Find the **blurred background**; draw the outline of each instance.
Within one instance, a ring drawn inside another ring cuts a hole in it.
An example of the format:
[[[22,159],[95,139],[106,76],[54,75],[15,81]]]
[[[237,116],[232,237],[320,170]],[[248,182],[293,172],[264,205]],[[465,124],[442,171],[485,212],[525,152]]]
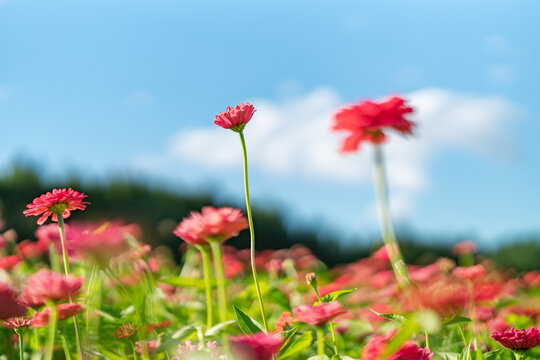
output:
[[[211,124],[216,114],[241,102],[252,102],[258,111],[245,130],[250,166],[250,182],[259,248],[281,248],[304,242],[330,265],[365,255],[380,242],[372,179],[372,148],[364,145],[358,153],[342,156],[337,151],[342,134],[330,133],[331,115],[341,106],[365,99],[378,99],[401,93],[416,110],[411,118],[419,124],[414,138],[391,137],[385,147],[393,216],[406,258],[413,262],[429,262],[437,255],[447,255],[455,242],[470,239],[499,263],[521,270],[540,268],[540,211],[539,80],[540,45],[538,41],[540,4],[534,0],[511,2],[437,0],[316,2],[299,0],[292,2],[140,0],[47,1],[0,0],[0,206],[4,230],[15,227],[21,239],[33,237],[36,222],[21,215],[26,205],[36,196],[55,187],[71,186],[87,194],[92,205],[83,213],[74,214],[74,220],[117,218],[143,225],[146,241],[178,247],[181,241],[172,235],[173,228],[188,212],[209,204],[244,207],[240,145],[236,134]],[[233,243],[247,247],[247,231]]]

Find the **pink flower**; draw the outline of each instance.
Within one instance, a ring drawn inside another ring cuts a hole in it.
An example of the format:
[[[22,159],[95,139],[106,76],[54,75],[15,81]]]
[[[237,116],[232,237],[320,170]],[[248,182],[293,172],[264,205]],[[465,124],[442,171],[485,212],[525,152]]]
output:
[[[54,272],[47,269],[42,269],[29,278],[28,283],[21,296],[22,301],[29,306],[38,306],[42,305],[49,300],[56,301],[69,300],[74,297],[77,296],[82,285],[83,280],[80,278],[76,278],[72,275],[66,276]]]
[[[278,353],[283,343],[283,339],[272,334],[258,333],[252,336],[244,335],[231,336],[230,341],[233,348],[233,352],[239,357],[239,360],[270,360],[274,354]]]
[[[405,118],[405,114],[413,112],[412,108],[405,105],[405,100],[399,97],[395,96],[388,100],[377,103],[370,101],[364,101],[358,104],[341,109],[334,117],[334,122],[332,129],[336,131],[347,131],[351,133],[344,140],[341,147],[341,153],[356,151],[358,149],[361,142],[366,141],[376,144],[386,141],[386,136],[383,131],[384,129],[391,128],[403,134],[412,134],[412,128],[416,125]]]
[[[286,330],[287,325],[292,326],[293,321],[294,323],[294,319],[293,317],[289,311],[286,311],[281,314],[276,323],[275,327],[277,332],[282,332]]]
[[[210,206],[202,207],[201,213],[197,212],[191,212],[189,217],[183,219],[174,231],[174,234],[190,244],[203,244],[209,241],[224,241],[236,235],[242,230],[248,227],[247,221],[240,210],[229,207],[215,208]]]
[[[464,267],[458,267],[454,269],[452,273],[453,275],[462,279],[472,279],[483,276],[485,273],[485,268],[480,263],[479,265]]]
[[[21,328],[30,326],[32,322],[32,319],[21,317],[12,317],[14,318],[10,318],[5,321],[3,321],[3,325],[13,330]]]
[[[540,330],[537,328],[531,328],[520,330],[512,329],[505,331],[496,331],[491,333],[491,337],[497,341],[502,346],[512,350],[528,350],[540,345]]]
[[[22,260],[19,255],[8,255],[10,256],[0,257],[0,269],[3,269],[8,271],[12,270],[15,266],[19,264]]]
[[[226,358],[219,355],[221,349],[217,345],[217,341],[208,341],[205,348],[202,343],[196,344],[198,345],[193,344],[191,340],[187,340],[184,344],[177,345],[177,354],[173,359],[174,360],[193,359],[190,355],[199,354],[209,354],[210,358],[214,359],[215,358],[223,359]]]
[[[56,306],[57,315],[59,321],[72,317],[80,313],[84,310],[82,306],[74,303],[64,303]],[[40,312],[36,312],[34,315],[31,328],[42,327],[48,325],[50,313],[51,311],[49,307],[47,307]]]
[[[64,219],[69,217],[72,210],[85,210],[87,202],[82,201],[87,196],[70,188],[68,189],[53,189],[52,193],[48,192],[34,199],[32,203],[27,205],[27,209],[23,213],[27,216],[41,216],[36,223],[41,226],[51,214],[54,222],[58,221],[57,215],[61,214]]]
[[[136,342],[137,348],[136,350],[138,354],[142,354],[143,348],[147,348],[148,354],[152,354],[160,345],[160,340],[148,340],[146,341],[138,341]]]
[[[458,243],[453,246],[452,251],[455,255],[459,255],[472,254],[476,251],[476,246],[474,242],[469,240],[465,241],[463,241]]]
[[[391,330],[384,335],[378,336],[373,336],[364,347],[361,360],[377,360],[381,359],[381,356],[385,351],[388,342],[396,335],[397,331]],[[419,347],[411,341],[406,341],[400,349],[385,359],[390,360],[430,360],[433,356],[433,354],[429,348],[421,348]]]
[[[19,301],[15,299],[15,294],[13,290],[6,284],[0,282],[0,319],[6,319],[14,317],[18,317],[26,315],[27,309]]]
[[[311,305],[302,305],[294,309],[293,312],[296,320],[302,322],[307,323],[314,326],[324,325],[336,317],[346,312],[343,307],[342,304],[336,301],[333,301],[328,303],[323,303],[317,306]]]
[[[226,129],[230,129],[236,132],[242,132],[245,126],[250,120],[256,110],[254,108],[252,104],[246,103],[244,104],[240,103],[235,108],[231,107],[227,107],[227,111],[224,113],[222,112],[215,116],[214,124]]]

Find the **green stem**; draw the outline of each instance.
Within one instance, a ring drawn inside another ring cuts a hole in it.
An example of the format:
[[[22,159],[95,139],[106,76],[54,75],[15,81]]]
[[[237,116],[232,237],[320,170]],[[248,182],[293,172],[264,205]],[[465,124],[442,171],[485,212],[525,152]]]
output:
[[[375,181],[378,206],[381,219],[382,237],[389,255],[393,270],[399,285],[402,289],[409,285],[410,281],[408,275],[407,267],[401,255],[391,221],[389,208],[388,193],[382,148],[381,144],[375,144],[374,149]]]
[[[325,352],[324,335],[324,328],[321,326],[317,326],[316,333],[317,331],[317,347],[318,355],[320,360],[324,360],[325,356]]]
[[[68,255],[65,244],[66,240],[65,228],[62,213],[57,214],[58,225],[61,243],[64,263],[64,268],[66,277],[68,277],[70,273]],[[73,318],[76,337],[77,347],[79,358],[80,360],[84,360],[79,330],[77,318],[76,314]],[[72,302],[71,296],[69,296],[69,301]]]
[[[19,351],[20,357],[19,355],[20,360],[24,360],[24,347],[23,334],[21,333],[17,333],[19,340]]]
[[[338,351],[336,337],[334,325],[332,321],[329,321],[329,326],[331,331],[331,335],[333,344],[332,343],[335,355],[338,355]],[[321,297],[317,287],[312,285],[312,287],[314,291],[319,302],[321,303],[323,302],[322,297]]]
[[[52,360],[53,353],[55,340],[57,320],[57,310],[54,304],[50,303],[52,304],[47,304],[50,310],[49,315],[49,336],[45,356],[45,360]]]
[[[265,311],[260,288],[257,276],[257,273],[255,261],[255,236],[252,215],[249,194],[248,178],[247,157],[247,152],[243,132],[239,132],[239,135],[242,147],[243,155],[243,163],[244,183],[246,204],[246,208],[248,219],[250,234],[250,251],[251,265],[254,282],[264,327],[267,333],[269,329],[266,318]]]
[[[207,313],[207,329],[210,329],[213,325],[213,314],[212,291],[211,275],[210,266],[210,255],[208,247],[204,245],[196,245],[196,247],[200,252],[202,256],[203,264],[203,269],[205,288],[206,301]]]
[[[515,355],[516,360],[521,360],[523,358],[523,354],[513,351],[514,357]]]
[[[223,256],[222,252],[221,243],[216,241],[210,241],[214,264],[214,269],[216,274],[218,289],[218,302],[220,321],[222,323],[227,321],[227,298],[225,286],[225,277],[223,263]]]

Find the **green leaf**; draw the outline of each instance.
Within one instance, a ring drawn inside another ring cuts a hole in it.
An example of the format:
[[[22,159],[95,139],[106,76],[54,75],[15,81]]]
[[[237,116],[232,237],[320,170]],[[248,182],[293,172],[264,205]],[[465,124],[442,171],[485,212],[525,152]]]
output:
[[[280,351],[282,351],[289,345],[289,341],[296,333],[298,329],[298,327],[293,327],[295,328],[281,332],[280,335],[284,340],[282,346],[281,345]]]
[[[168,276],[160,279],[159,281],[176,287],[195,287],[201,289],[205,289],[204,279],[189,278],[185,277],[172,276]],[[212,287],[216,287],[216,279],[212,277],[211,281]]]
[[[236,323],[236,321],[234,320],[228,320],[230,321],[223,322],[213,326],[205,332],[205,336],[211,337],[214,336],[218,334],[224,329],[230,325]]]
[[[330,293],[323,297],[322,300],[324,302],[329,302],[337,300],[342,297],[347,295],[355,291],[356,291],[356,287],[355,289],[350,289],[338,290]]]
[[[397,314],[383,314],[379,313],[374,310],[370,308],[371,311],[377,315],[388,320],[400,322],[398,323],[405,323],[407,320],[407,318],[401,315]]]
[[[465,360],[469,360],[470,358],[470,351],[471,341],[469,341],[469,342],[462,351],[458,358],[458,359]]]
[[[383,359],[394,353],[399,349],[400,349],[403,344],[412,337],[419,327],[417,322],[411,319],[406,321],[401,327],[401,329],[398,334],[391,339],[386,348],[383,354]]]
[[[238,324],[242,332],[247,335],[252,335],[259,332],[265,331],[261,324],[243,312],[234,305],[234,309]]]
[[[188,325],[177,331],[161,344],[152,354],[156,354],[167,350],[175,347],[179,343],[187,338],[196,332],[196,328],[192,325]]]
[[[443,319],[442,324],[444,326],[470,322],[473,321],[469,318],[461,316],[453,316],[445,319]]]
[[[284,293],[281,291],[277,289],[273,289],[273,290],[269,292],[267,296],[276,304],[286,311],[291,311],[291,308],[288,296]]]
[[[484,356],[485,360],[493,360],[497,359],[500,353],[504,351],[504,348],[499,348],[492,351],[485,353]]]
[[[311,331],[308,331],[298,337],[293,341],[288,344],[281,352],[279,359],[284,359],[288,357],[303,351],[310,347],[313,342],[313,335]]]

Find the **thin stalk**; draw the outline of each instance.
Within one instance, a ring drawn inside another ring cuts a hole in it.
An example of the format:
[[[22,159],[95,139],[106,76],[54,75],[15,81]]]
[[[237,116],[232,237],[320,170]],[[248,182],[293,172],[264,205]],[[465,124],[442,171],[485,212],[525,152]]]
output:
[[[64,263],[64,268],[66,277],[68,277],[70,273],[68,255],[65,244],[66,240],[65,228],[62,213],[57,214],[58,225],[61,243]],[[73,318],[76,337],[78,355],[80,360],[84,360],[82,347],[77,318],[76,314]],[[69,296],[69,301],[72,302],[71,296]]]
[[[257,276],[257,273],[255,261],[255,236],[252,215],[249,194],[248,178],[247,157],[247,152],[243,132],[239,132],[239,135],[242,147],[243,155],[243,163],[244,183],[246,204],[246,208],[248,219],[250,234],[250,255],[252,272],[260,309],[263,323],[266,333],[268,333],[269,329],[265,313],[264,305],[260,288]]]
[[[66,360],[72,360],[71,355],[69,351],[69,348],[67,340],[65,336],[63,335],[61,336],[62,344]]]
[[[45,360],[52,360],[54,348],[57,320],[57,310],[54,304],[47,304],[50,310],[49,315],[49,336],[46,349]]]
[[[213,325],[213,313],[212,290],[211,278],[210,263],[210,254],[207,246],[201,245],[195,245],[202,255],[203,265],[203,269],[205,288],[206,301],[207,313],[207,329],[210,329]]]
[[[23,334],[17,332],[18,337],[19,341],[19,354],[20,354],[19,358],[20,360],[24,360],[24,347]]]
[[[324,328],[321,326],[317,326],[316,333],[317,331],[317,350],[319,358],[319,360],[324,360],[325,356],[325,352],[324,335]]]
[[[516,360],[521,360],[523,358],[523,354],[519,353],[515,351],[513,351],[514,357],[515,355]]]
[[[401,255],[391,221],[388,198],[388,193],[382,146],[377,144],[374,148],[375,181],[378,207],[380,216],[383,240],[387,249],[395,276],[400,288],[406,288],[410,283],[407,267]]]
[[[222,323],[227,321],[227,298],[225,286],[225,278],[223,262],[223,256],[222,252],[221,243],[216,241],[210,241],[214,264],[214,269],[216,274],[218,289],[218,302],[220,321]]]
[[[334,325],[332,321],[329,321],[329,326],[331,331],[332,343],[335,355],[338,355],[338,351],[336,337]],[[323,301],[318,290],[317,286],[312,286],[313,289],[319,302],[321,302],[322,304]]]

